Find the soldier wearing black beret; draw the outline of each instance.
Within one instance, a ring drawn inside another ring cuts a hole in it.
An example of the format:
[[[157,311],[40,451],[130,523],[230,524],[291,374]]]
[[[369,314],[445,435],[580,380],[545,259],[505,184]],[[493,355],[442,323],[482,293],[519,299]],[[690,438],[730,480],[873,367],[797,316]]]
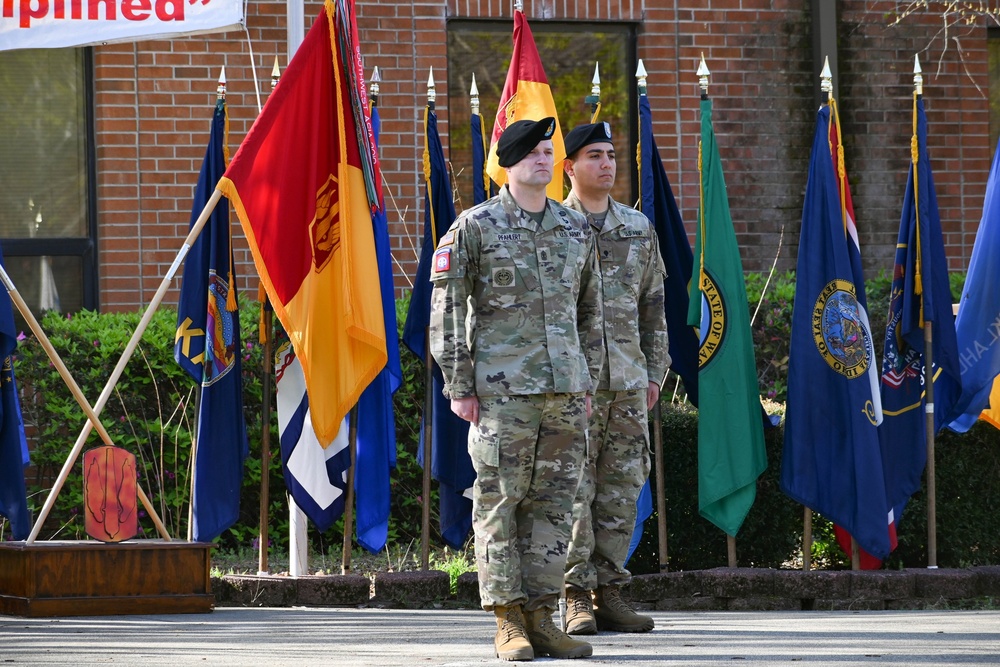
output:
[[[496,616],[495,651],[502,660],[529,660],[536,656],[576,658],[592,655],[592,645],[569,636],[551,620],[563,588],[567,549],[572,536],[569,521],[584,459],[590,398],[603,362],[600,285],[592,236],[584,216],[545,196],[555,168],[552,138],[556,125],[553,118],[512,122],[498,139],[498,164],[506,170],[507,182],[495,197],[462,213],[442,238],[435,252],[430,338],[431,351],[444,376],[443,392],[456,416],[470,422],[468,449],[477,476],[473,488],[473,523],[481,605]]]

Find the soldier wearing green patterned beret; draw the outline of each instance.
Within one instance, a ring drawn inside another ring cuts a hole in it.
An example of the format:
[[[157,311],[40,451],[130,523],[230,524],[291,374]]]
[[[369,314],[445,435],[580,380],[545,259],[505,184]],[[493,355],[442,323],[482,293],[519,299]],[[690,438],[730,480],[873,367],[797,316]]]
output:
[[[654,229],[645,215],[610,198],[616,175],[615,153],[610,126],[604,122],[579,126],[567,134],[565,168],[573,187],[564,204],[585,215],[595,235],[602,282],[606,360],[593,402],[588,457],[574,507],[574,526],[566,572],[567,632],[574,635],[593,634],[600,630],[634,632],[650,631],[654,624],[652,617],[638,614],[621,598],[620,587],[631,579],[625,563],[636,518],[636,501],[650,470],[648,411],[655,404],[670,361],[664,306],[664,267]]]
[[[541,654],[564,659],[592,655],[591,645],[567,636],[551,619],[562,591],[574,499],[586,455],[586,431],[590,402],[603,362],[600,286],[592,235],[583,216],[546,197],[545,190],[553,175],[552,120],[514,122],[502,134],[498,144],[499,164],[507,170],[508,182],[494,198],[461,214],[437,246],[432,276],[431,351],[444,376],[444,393],[456,414],[471,423],[468,446],[477,477],[473,490],[473,523],[482,607],[494,612],[497,621],[496,656],[506,660],[527,660]]]

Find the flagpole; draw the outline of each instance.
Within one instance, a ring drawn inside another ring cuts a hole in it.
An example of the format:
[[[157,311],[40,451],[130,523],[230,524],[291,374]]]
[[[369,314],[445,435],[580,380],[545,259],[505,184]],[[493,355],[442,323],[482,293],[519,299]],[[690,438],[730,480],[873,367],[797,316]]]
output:
[[[937,569],[936,516],[935,440],[933,350],[933,322],[926,319],[923,323],[924,344],[925,423],[927,448],[926,478],[927,492],[928,569]],[[913,74],[914,96],[914,114],[916,113],[916,101],[922,97],[923,79],[918,55],[915,55]],[[921,251],[919,216],[918,177],[918,164],[914,161],[914,201],[918,223],[916,227],[918,242],[917,253]],[[927,274],[931,269],[930,263],[925,263],[922,268],[924,273],[923,285],[931,282]],[[914,138],[916,136],[916,116],[914,115]],[[917,160],[927,158],[917,154]],[[925,312],[921,305],[921,315]],[[921,293],[921,304],[924,297]]]
[[[660,572],[668,572],[668,559],[665,490],[663,456],[661,403],[658,398],[652,409],[654,455],[656,468],[655,473],[657,492],[657,516],[659,567]],[[637,82],[638,96],[647,96],[647,73],[640,58],[635,75]],[[597,72],[595,68],[595,80],[597,77]],[[646,157],[651,160],[651,155]],[[597,93],[599,97],[599,86]]]
[[[585,98],[584,102],[590,104],[591,112],[591,123],[596,123],[598,118],[601,106],[600,100],[601,94],[599,67],[599,61],[595,65],[595,70],[592,82],[591,94]]]
[[[269,472],[271,456],[270,443],[270,433],[272,392],[271,391],[274,361],[273,356],[273,310],[266,292],[261,288],[262,296],[260,303],[261,307],[259,341],[262,345],[262,413],[260,506],[259,510],[258,575],[268,574],[269,565],[268,558],[269,530]],[[277,56],[275,56],[271,77],[271,88],[272,94],[280,78],[280,73]]]
[[[347,484],[344,513],[344,526],[341,574],[346,575],[351,571],[351,562],[354,526],[354,515],[353,508],[355,495],[354,490],[356,472],[357,454],[358,408],[357,404],[350,409],[349,418],[348,445],[350,456],[350,466],[347,472]]]
[[[47,354],[51,361],[92,424],[97,430],[102,440],[109,446],[115,445],[103,424],[95,413],[54,347],[2,265],[0,263],[0,278],[13,301]],[[148,513],[159,533],[167,542],[171,540],[170,535],[141,487],[137,484],[136,489],[138,498]],[[34,529],[26,542],[30,544],[34,541],[38,531]],[[41,521],[35,526],[40,529]]]
[[[94,416],[99,416],[124,370],[139,341],[170,286],[173,278],[190,249],[194,241],[201,232],[215,207],[222,196],[222,192],[216,188],[186,238],[144,313],[97,401],[93,406]],[[87,438],[93,429],[93,422],[88,420],[84,425],[44,505],[27,541],[31,543],[36,539],[39,532],[81,451]]]
[[[425,394],[423,420],[424,435],[423,450],[422,496],[421,527],[421,565],[423,570],[429,570],[430,507],[432,463],[433,405],[434,394],[433,385],[433,362],[430,350],[430,330],[428,326],[425,330]],[[423,163],[426,189],[429,200],[432,196],[429,156],[427,144],[427,128],[430,114],[434,112],[436,100],[436,88],[431,67],[427,84],[427,101],[424,126],[425,146]],[[434,203],[430,200],[429,207],[431,219],[431,242],[435,244],[437,237],[434,215]]]

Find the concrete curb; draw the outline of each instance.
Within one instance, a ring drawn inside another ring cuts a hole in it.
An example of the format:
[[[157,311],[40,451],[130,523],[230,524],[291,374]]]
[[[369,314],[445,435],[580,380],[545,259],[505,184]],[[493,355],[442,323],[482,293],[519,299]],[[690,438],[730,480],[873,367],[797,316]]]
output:
[[[708,570],[637,575],[624,591],[638,608],[665,611],[696,610],[700,611],[855,610],[975,609],[1000,603],[1000,565],[963,569],[929,569],[857,571],[811,571],[746,568],[720,568]],[[451,593],[448,573],[434,570],[376,574],[372,579],[358,574],[298,577],[267,575],[228,575],[211,579],[217,607],[346,606],[415,609],[452,608],[480,609],[477,574],[468,572],[459,576],[455,594]]]

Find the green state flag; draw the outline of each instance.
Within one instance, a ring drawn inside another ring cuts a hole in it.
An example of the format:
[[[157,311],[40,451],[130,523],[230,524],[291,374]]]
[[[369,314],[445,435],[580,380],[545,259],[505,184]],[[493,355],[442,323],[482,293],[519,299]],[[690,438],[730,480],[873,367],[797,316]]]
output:
[[[688,324],[700,328],[699,369],[699,510],[701,515],[732,536],[736,535],[755,499],[757,478],[767,466],[757,376],[742,263],[730,213],[722,167],[712,126],[712,101],[704,98],[701,102],[701,141],[699,150],[700,200],[695,249],[696,271],[691,282]]]

